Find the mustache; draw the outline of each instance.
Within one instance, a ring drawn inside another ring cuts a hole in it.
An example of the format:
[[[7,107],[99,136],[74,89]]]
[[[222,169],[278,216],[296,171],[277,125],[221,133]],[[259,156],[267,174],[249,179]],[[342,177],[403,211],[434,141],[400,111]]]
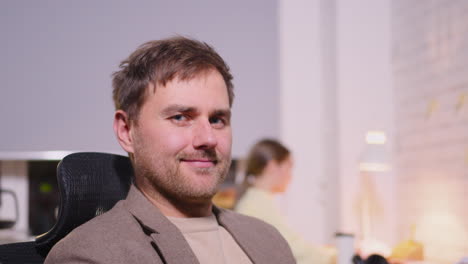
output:
[[[198,151],[189,153],[182,153],[177,156],[177,159],[180,160],[189,160],[206,159],[217,162],[219,159],[219,158],[215,150],[200,150],[202,151]]]

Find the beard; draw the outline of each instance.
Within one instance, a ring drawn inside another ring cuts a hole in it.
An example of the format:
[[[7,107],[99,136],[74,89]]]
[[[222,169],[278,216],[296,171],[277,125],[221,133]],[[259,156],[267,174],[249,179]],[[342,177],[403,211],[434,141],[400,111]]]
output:
[[[144,186],[145,189],[150,187],[151,191],[162,196],[166,199],[183,203],[190,202],[205,202],[210,201],[217,191],[219,186],[225,179],[231,163],[231,156],[224,156],[217,154],[215,149],[199,150],[195,150],[189,153],[182,152],[174,156],[161,152],[152,152],[144,145],[139,145],[134,151],[135,172],[136,176],[143,178],[143,181],[152,186]],[[207,168],[196,168],[184,165],[182,160],[189,159],[211,159],[215,165]]]

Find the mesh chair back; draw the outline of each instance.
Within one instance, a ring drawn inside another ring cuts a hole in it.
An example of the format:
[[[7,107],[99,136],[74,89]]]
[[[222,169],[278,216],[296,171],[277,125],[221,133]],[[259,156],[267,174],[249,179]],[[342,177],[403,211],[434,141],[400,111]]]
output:
[[[109,210],[120,200],[125,199],[133,179],[133,169],[128,157],[112,154],[83,152],[81,153],[74,153],[67,156],[59,163],[57,170],[57,177],[60,196],[60,204],[57,221],[53,228],[48,232],[36,238],[36,246],[40,252],[47,254],[56,243],[78,226],[99,215]]]

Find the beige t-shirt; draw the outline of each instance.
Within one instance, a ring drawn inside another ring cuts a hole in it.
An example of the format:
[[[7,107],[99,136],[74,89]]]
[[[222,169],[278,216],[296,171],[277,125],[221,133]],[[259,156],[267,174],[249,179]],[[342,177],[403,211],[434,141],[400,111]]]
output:
[[[233,238],[222,226],[219,226],[215,216],[211,216],[198,218],[182,218],[168,217],[171,222],[178,227],[182,233],[201,264],[253,264]]]

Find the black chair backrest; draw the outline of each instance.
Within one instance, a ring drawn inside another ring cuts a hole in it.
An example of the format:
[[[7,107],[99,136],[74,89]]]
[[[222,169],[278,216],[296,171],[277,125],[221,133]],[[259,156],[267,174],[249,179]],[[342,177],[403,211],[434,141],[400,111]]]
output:
[[[35,244],[35,241],[30,241],[26,242],[23,242],[7,244],[0,245],[0,264],[21,264],[25,263],[32,264],[43,264],[46,256],[37,251]]]
[[[83,152],[81,153],[74,153],[67,156],[59,163],[57,170],[57,177],[60,196],[60,204],[57,221],[53,228],[46,233],[36,238],[36,248],[41,254],[46,255],[55,244],[69,233],[75,228],[95,217],[109,210],[120,200],[125,199],[133,179],[133,169],[129,158],[115,154]]]

